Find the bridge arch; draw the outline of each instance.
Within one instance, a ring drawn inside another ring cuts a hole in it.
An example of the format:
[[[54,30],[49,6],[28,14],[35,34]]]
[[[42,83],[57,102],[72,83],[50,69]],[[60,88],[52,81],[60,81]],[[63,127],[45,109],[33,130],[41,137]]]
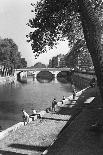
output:
[[[18,71],[14,72],[14,75],[18,81],[21,81],[25,79],[26,82],[27,78],[27,71],[20,70],[22,71]]]
[[[44,73],[46,71],[52,73],[53,77],[56,78],[57,78],[58,73],[62,71],[57,71],[45,70],[41,70],[39,71],[30,71],[30,73],[35,77],[33,78],[37,78],[37,75],[41,72],[43,71]]]
[[[41,78],[47,80],[52,80],[53,79],[53,75],[50,71],[44,70],[42,71],[41,71],[37,74],[37,78]]]

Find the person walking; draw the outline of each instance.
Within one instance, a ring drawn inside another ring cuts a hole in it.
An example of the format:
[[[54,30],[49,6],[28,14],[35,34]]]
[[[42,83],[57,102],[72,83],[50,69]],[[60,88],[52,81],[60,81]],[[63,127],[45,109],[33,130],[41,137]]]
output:
[[[23,116],[22,115],[24,124],[25,125],[29,123],[29,114],[23,109],[22,108]]]

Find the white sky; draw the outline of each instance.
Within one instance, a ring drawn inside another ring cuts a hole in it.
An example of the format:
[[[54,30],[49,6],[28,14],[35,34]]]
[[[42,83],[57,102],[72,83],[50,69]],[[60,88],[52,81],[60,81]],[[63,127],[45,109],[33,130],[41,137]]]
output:
[[[28,66],[32,66],[37,62],[41,62],[47,64],[49,63],[49,59],[58,54],[63,53],[61,54],[66,54],[69,50],[68,45],[68,41],[62,42],[60,42],[59,46],[58,44],[58,48],[53,49],[55,50],[48,51],[48,52],[43,54],[39,56],[39,58],[35,60],[34,57],[33,52],[29,43],[26,42],[27,38],[26,39],[26,34],[33,30],[31,29],[25,24],[29,22],[28,21],[33,15],[34,14],[30,11],[33,9],[31,5],[30,5],[32,1],[34,3],[38,0],[0,0],[0,37],[3,38],[9,38],[13,39],[16,44],[18,45],[19,51],[19,53],[20,51],[23,58],[24,56],[28,63]]]

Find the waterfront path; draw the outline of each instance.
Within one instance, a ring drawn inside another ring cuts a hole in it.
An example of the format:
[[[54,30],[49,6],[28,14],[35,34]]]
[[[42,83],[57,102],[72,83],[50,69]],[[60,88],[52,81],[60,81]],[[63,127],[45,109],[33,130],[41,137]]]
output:
[[[67,123],[66,127],[63,130],[60,134],[57,139],[54,143],[48,150],[48,151],[47,155],[103,155],[103,105],[101,101],[99,91],[97,87],[95,88],[90,88],[83,92],[82,94],[77,101],[77,105],[74,107],[78,109],[82,109],[79,111],[81,111],[77,117],[75,117],[71,123]],[[96,123],[97,122],[98,122],[102,124],[102,128],[93,130],[90,129],[92,129],[92,125]],[[91,97],[95,97],[93,101],[90,103],[84,104],[85,100],[91,96]]]
[[[99,96],[98,90],[93,88],[89,88],[83,92],[82,95],[80,92],[78,95],[79,98],[74,106],[70,106],[70,104],[66,104],[66,103],[60,108],[56,114],[50,113],[46,113],[43,117],[42,119],[38,119],[32,122],[25,126],[22,126],[16,130],[9,133],[10,134],[0,141],[0,154],[3,155],[23,155],[21,154],[30,155],[40,155],[43,151],[48,150],[49,150],[48,154],[57,155],[73,155],[77,155],[81,148],[83,147],[81,155],[83,153],[87,150],[87,143],[85,146],[85,142],[89,143],[94,144],[94,141],[90,141],[90,140],[86,133],[87,138],[87,142],[84,132],[86,127],[87,128],[90,124],[95,122],[99,115],[100,116],[102,117],[100,110],[98,113],[98,108],[102,107],[101,106],[100,104],[95,104],[96,102],[100,103],[100,100],[98,100]],[[94,97],[93,100],[92,102],[91,97]],[[95,105],[95,108],[91,108]],[[85,101],[85,105],[84,107],[84,103]],[[97,146],[97,142],[96,140],[96,144]],[[74,152],[72,151],[75,150]],[[83,151],[84,148],[84,152]]]

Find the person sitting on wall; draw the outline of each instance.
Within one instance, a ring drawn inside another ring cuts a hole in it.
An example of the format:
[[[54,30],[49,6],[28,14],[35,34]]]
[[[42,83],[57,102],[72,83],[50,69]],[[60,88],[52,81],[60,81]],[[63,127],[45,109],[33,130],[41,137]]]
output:
[[[55,111],[55,105],[57,105],[57,102],[55,98],[54,98],[52,102],[52,111]]]
[[[51,111],[51,107],[47,107],[49,108],[46,108],[46,113],[49,113]]]
[[[23,118],[24,125],[28,124],[29,122],[29,115],[23,108],[22,110],[23,114],[22,118]]]
[[[36,115],[37,113],[35,109],[32,109],[33,115]]]
[[[31,120],[34,120],[34,118],[32,117],[37,116],[37,118],[41,118],[40,114],[37,113],[36,110],[32,109],[32,115],[28,116],[33,119]]]

